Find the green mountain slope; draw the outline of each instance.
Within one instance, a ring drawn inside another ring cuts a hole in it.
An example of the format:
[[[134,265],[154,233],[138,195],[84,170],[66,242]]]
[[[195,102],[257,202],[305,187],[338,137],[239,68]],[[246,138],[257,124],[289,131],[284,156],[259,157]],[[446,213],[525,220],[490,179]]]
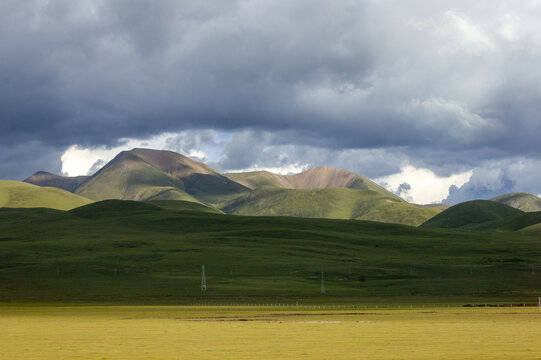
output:
[[[24,208],[41,207],[54,209],[67,210],[94,202],[93,201],[71,193],[64,190],[52,187],[41,187],[23,182],[4,180],[0,180],[0,207]]]
[[[311,217],[341,219],[356,219],[415,225],[419,225],[440,212],[436,209],[422,208],[408,203],[393,196],[387,196],[371,190],[359,190],[340,188],[335,188],[304,190],[296,190],[267,187],[261,187],[251,193],[238,198],[222,209],[226,213],[238,215],[279,216]]]
[[[513,207],[526,212],[532,212],[541,211],[541,198],[538,197],[532,194],[520,192],[516,192],[499,196],[492,199],[491,200]]]
[[[43,187],[54,187],[66,190],[66,191],[73,192],[80,186],[91,178],[90,176],[81,176],[71,177],[55,175],[47,172],[39,171],[34,174],[23,181],[25,182]]]
[[[162,193],[172,190],[179,193],[187,198],[191,196],[182,194],[183,184],[177,179],[163,172],[144,161],[136,155],[130,152],[122,152],[100,170],[89,180],[76,190],[77,194],[94,200],[115,199],[144,200],[158,196]]]
[[[405,304],[413,302],[454,303],[532,302],[532,296],[541,292],[541,272],[524,271],[532,264],[541,264],[541,244],[538,237],[502,232],[475,232],[452,229],[430,229],[362,221],[273,217],[250,217],[219,215],[197,212],[169,211],[143,202],[105,201],[65,212],[43,209],[0,209],[0,302],[75,302],[168,304],[202,302],[267,302],[293,303],[297,301],[319,303],[384,303]],[[201,264],[205,264],[208,291],[200,292]],[[320,271],[325,271],[326,294],[322,296],[320,290]]]
[[[523,214],[522,211],[500,203],[486,200],[476,200],[457,204],[444,211],[422,224],[422,227],[455,228],[468,228],[472,229],[481,227],[484,224]]]
[[[213,202],[224,196],[235,195],[250,191],[247,188],[219,174],[209,167],[174,152],[145,149],[134,149],[119,154],[86,182],[76,190],[77,194],[96,200],[113,199],[136,200],[180,200],[196,202],[207,201]]]
[[[220,174],[205,164],[192,160],[187,157],[177,153],[169,151],[136,148],[130,151],[149,164],[182,182],[184,191],[200,199],[213,201],[214,197],[225,196],[249,191],[249,189]]]

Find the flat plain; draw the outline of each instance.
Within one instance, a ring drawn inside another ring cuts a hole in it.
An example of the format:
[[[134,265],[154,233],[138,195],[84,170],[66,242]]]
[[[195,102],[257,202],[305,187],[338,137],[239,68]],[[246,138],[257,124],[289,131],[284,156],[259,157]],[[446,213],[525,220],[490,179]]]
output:
[[[541,312],[535,307],[466,308],[460,307],[431,307],[408,309],[389,308],[323,309],[261,307],[193,306],[105,306],[7,305],[0,306],[0,336],[2,340],[0,359],[265,359],[493,359],[541,359]]]

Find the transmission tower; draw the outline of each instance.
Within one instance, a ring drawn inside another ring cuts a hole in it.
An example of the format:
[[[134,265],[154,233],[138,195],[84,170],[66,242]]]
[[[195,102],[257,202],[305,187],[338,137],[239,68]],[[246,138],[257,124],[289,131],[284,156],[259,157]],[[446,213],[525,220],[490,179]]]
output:
[[[206,280],[205,271],[205,267],[203,263],[202,268],[201,286],[201,291],[206,291],[207,289]]]
[[[325,294],[325,289],[324,278],[324,274],[322,270],[321,275],[321,294]]]

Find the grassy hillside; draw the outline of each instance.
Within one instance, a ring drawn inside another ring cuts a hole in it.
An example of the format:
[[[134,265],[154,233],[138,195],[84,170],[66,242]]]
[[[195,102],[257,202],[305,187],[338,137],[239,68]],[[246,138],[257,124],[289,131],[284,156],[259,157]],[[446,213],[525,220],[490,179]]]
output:
[[[122,152],[75,191],[78,194],[96,200],[114,199],[133,200],[179,200],[197,202],[213,202],[218,197],[231,194],[237,195],[250,190],[217,173],[206,165],[194,161],[174,152],[143,149],[133,149],[135,150]]]
[[[163,209],[174,211],[192,211],[208,213],[217,214],[224,214],[221,211],[211,207],[202,204],[189,201],[161,200],[154,200],[150,201],[145,202]]]
[[[454,228],[477,228],[484,224],[504,219],[508,217],[522,215],[522,211],[500,203],[486,200],[476,200],[458,204],[449,208],[422,224],[423,227]]]
[[[369,220],[412,225],[418,225],[437,214],[439,210],[419,207],[408,203],[393,196],[386,196],[376,192],[367,190],[357,190],[341,188],[335,188],[308,190],[293,190],[268,187],[262,187],[247,195],[240,197],[222,209],[225,213],[241,215],[310,217],[338,219],[354,219]]]
[[[76,190],[76,193],[95,200],[114,199],[144,200],[155,197],[161,193],[177,188],[180,193],[184,187],[181,182],[169,175],[157,169],[130,152],[122,152],[104,167],[89,180]]]
[[[529,235],[533,235],[537,236],[541,235],[541,223],[536,223],[538,224],[531,225],[523,228],[519,230],[520,233]]]
[[[499,196],[492,199],[491,200],[513,207],[526,212],[532,212],[541,211],[541,198],[529,193],[516,192]]]
[[[541,223],[541,212],[527,212],[521,214],[510,216],[505,218],[484,223],[478,225],[474,229],[485,230],[513,231],[517,231],[522,229],[536,224]]]
[[[82,197],[60,189],[51,187],[41,187],[23,182],[4,180],[0,180],[0,207],[24,208],[41,207],[54,209],[67,210],[91,203],[93,201]]]
[[[150,204],[112,200],[93,204],[67,212],[43,209],[0,209],[0,301],[78,301],[148,303],[170,303],[198,301],[272,301],[357,302],[436,301],[447,302],[534,301],[541,290],[541,272],[530,270],[541,262],[541,245],[538,238],[510,233],[491,233],[441,229],[427,229],[363,221],[269,217],[247,217],[220,215],[189,211],[169,211]],[[199,290],[201,264],[205,264],[208,289],[204,294]],[[320,271],[325,271],[326,295],[320,295]]]

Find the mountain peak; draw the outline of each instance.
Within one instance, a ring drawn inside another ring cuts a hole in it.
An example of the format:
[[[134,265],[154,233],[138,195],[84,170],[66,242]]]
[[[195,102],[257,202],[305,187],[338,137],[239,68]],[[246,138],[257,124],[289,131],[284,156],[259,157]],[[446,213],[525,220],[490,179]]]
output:
[[[194,173],[213,175],[219,175],[216,171],[204,164],[191,159],[184,155],[172,151],[164,150],[157,150],[142,148],[134,148],[128,152],[134,154],[151,165],[167,173],[176,177],[184,177]]]
[[[37,171],[36,173],[24,180],[24,182],[35,185],[43,187],[54,187],[62,189],[70,192],[74,192],[78,187],[89,179],[90,179],[90,176],[79,176],[73,177],[61,176],[57,175],[44,171]]]

